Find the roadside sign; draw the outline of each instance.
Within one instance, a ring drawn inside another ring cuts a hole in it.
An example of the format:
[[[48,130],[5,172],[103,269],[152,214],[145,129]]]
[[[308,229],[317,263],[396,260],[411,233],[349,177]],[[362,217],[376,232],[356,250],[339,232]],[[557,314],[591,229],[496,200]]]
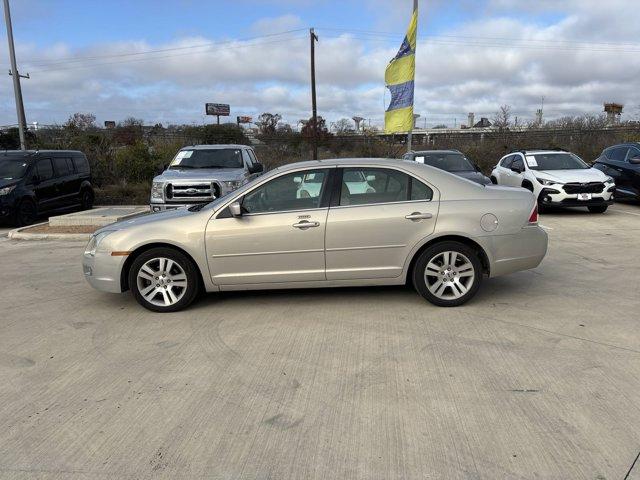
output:
[[[245,124],[252,123],[252,117],[250,116],[238,116],[237,119],[237,123],[240,124]]]
[[[206,103],[205,109],[207,115],[222,116],[230,116],[230,105],[228,104]]]
[[[112,129],[116,127],[116,122],[114,121],[105,121],[104,123],[104,127],[108,129]]]

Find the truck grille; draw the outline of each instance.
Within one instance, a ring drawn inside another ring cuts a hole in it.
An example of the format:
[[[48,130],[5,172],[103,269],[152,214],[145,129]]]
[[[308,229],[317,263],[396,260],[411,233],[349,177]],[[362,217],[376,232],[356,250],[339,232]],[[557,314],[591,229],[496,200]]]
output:
[[[165,191],[166,200],[169,202],[184,203],[197,203],[208,202],[220,196],[220,186],[215,182],[198,182],[196,183],[193,182],[189,183],[171,183],[167,184]]]
[[[590,193],[601,193],[605,187],[604,183],[600,182],[592,182],[588,183],[568,183],[563,186],[564,190],[567,194]]]

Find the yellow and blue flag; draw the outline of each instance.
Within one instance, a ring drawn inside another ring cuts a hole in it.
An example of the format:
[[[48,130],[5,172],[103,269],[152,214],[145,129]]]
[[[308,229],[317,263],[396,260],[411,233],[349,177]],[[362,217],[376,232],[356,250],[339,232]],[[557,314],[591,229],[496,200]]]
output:
[[[415,56],[417,41],[418,7],[418,0],[414,0],[414,8],[410,24],[406,35],[398,53],[390,62],[385,73],[385,83],[391,94],[391,101],[385,113],[385,133],[391,133],[408,132],[413,130],[414,123],[413,110],[414,102]]]

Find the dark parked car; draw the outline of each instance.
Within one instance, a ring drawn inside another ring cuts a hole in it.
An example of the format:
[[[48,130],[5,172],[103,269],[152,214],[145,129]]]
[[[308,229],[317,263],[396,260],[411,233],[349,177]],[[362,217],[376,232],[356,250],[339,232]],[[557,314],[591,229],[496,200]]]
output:
[[[640,201],[640,143],[627,143],[610,147],[604,150],[593,166],[613,178],[616,185],[616,197],[634,198]]]
[[[403,156],[403,160],[414,161],[438,168],[467,179],[483,185],[488,185],[492,183],[490,179],[481,172],[480,168],[459,151],[455,150],[433,150],[429,151],[419,151],[407,153]]]
[[[89,164],[84,154],[78,151],[40,150],[42,151],[8,151],[0,152],[0,221],[22,226],[34,223],[40,214],[75,207],[91,209],[94,199],[94,193],[92,189]]]

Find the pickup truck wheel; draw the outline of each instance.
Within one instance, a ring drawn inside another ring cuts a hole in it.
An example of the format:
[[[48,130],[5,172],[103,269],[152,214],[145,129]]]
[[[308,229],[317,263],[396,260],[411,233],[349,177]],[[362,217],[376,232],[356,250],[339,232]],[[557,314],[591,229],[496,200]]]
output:
[[[200,291],[200,281],[196,266],[187,256],[177,250],[161,247],[163,248],[154,248],[143,253],[134,260],[129,273],[129,285],[135,299],[144,307],[155,312],[173,312],[184,309],[194,301]]]
[[[34,201],[29,199],[23,199],[18,205],[16,211],[15,218],[15,222],[19,227],[31,225],[31,224],[35,223],[38,217],[37,207]]]
[[[476,294],[481,284],[483,272],[482,265],[477,253],[473,249],[461,243],[448,241],[446,242],[438,243],[426,249],[417,260],[413,273],[413,282],[416,289],[424,298],[435,305],[445,307],[452,307],[464,304]]]

